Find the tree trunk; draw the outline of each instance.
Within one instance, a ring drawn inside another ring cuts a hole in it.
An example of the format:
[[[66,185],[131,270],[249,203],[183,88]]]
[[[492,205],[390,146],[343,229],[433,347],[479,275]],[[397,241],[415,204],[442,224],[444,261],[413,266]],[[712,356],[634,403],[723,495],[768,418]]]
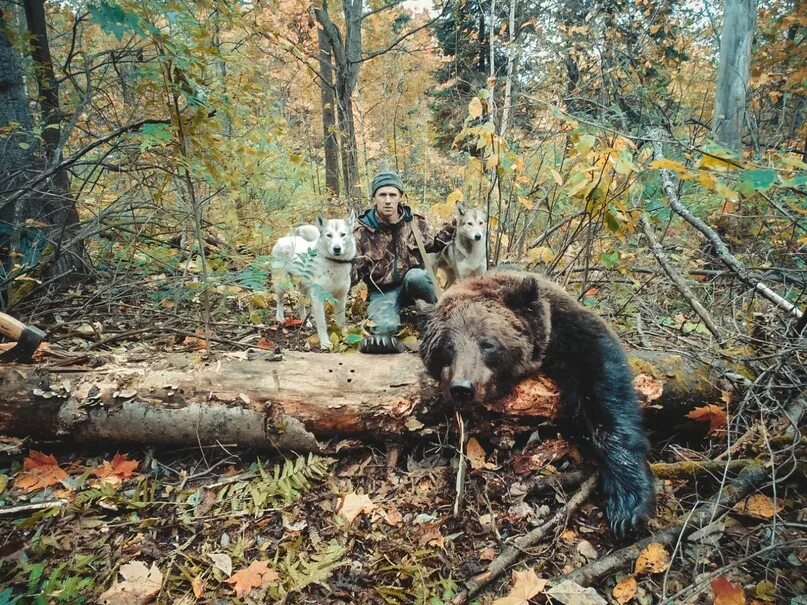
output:
[[[40,166],[44,169],[61,161],[62,148],[60,123],[63,117],[59,103],[59,93],[48,42],[44,5],[44,0],[24,0],[27,27],[31,36],[31,54],[34,61],[39,97],[43,145]],[[46,185],[46,189],[39,216],[49,225],[50,238],[55,248],[51,273],[58,277],[57,282],[63,285],[68,284],[76,274],[83,274],[86,270],[83,242],[78,236],[80,222],[75,200],[71,195],[68,171],[63,170],[55,173]]]
[[[33,126],[21,70],[18,64],[16,52],[9,39],[3,14],[0,10],[0,65],[6,66],[0,69],[0,128],[7,132],[0,155],[0,263],[0,308],[5,308],[13,295],[10,282],[5,281],[13,266],[27,258],[25,253],[30,243],[23,231],[25,221],[30,217],[29,210],[31,202],[27,196],[17,197],[16,201],[9,203],[8,198],[17,193],[36,171],[36,156],[39,144],[32,132]]]
[[[373,443],[420,432],[442,420],[451,411],[442,405],[438,387],[423,375],[422,363],[415,355],[376,356],[287,352],[283,361],[246,361],[244,354],[226,354],[218,361],[201,365],[190,355],[173,354],[145,363],[129,363],[120,357],[105,366],[86,370],[10,365],[0,365],[0,435],[55,439],[86,443],[109,441],[117,443],[191,445],[216,443],[300,451],[324,451],[326,439],[350,437]],[[717,401],[720,394],[706,370],[671,354],[644,352],[630,356],[637,375],[636,384],[652,425],[671,426],[671,417],[682,423],[684,414],[697,405]],[[483,431],[530,432],[559,410],[559,396],[551,383],[540,377],[522,382],[509,396],[466,411]]]
[[[712,127],[714,136],[726,149],[739,153],[742,147],[742,135],[746,112],[746,99],[750,67],[752,45],[756,19],[757,5],[756,0],[726,0],[720,47],[720,56]]]
[[[361,15],[362,5],[361,0],[344,0],[343,9],[345,17],[345,38],[331,20],[326,7],[315,9],[314,14],[323,28],[323,34],[328,38],[335,65],[335,91],[340,134],[340,151],[342,166],[344,190],[348,197],[360,198],[357,147],[352,102],[352,95],[356,85],[361,61]]]
[[[317,28],[319,48],[319,70],[323,125],[323,140],[325,159],[325,174],[326,188],[334,195],[338,196],[340,184],[339,179],[339,148],[336,134],[335,101],[332,62],[329,39],[322,28]]]

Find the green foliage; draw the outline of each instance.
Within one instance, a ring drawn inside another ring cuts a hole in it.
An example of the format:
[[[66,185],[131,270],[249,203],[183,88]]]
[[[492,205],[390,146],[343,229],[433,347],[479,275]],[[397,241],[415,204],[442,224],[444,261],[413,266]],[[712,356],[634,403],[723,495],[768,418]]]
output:
[[[334,570],[348,563],[345,559],[347,548],[336,539],[323,544],[313,552],[305,555],[292,545],[288,545],[289,549],[280,566],[286,580],[283,587],[289,592],[302,590],[313,583],[325,584]]]

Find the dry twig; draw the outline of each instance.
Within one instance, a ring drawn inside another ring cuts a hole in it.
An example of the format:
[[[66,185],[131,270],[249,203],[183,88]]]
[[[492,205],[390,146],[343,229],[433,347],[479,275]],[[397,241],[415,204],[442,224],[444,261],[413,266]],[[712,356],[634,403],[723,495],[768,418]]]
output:
[[[597,475],[595,474],[585,481],[578,492],[554,515],[547,521],[537,528],[522,536],[509,545],[493,560],[485,571],[471,578],[465,582],[465,588],[461,591],[450,601],[450,605],[460,605],[472,598],[483,588],[501,575],[523,555],[525,550],[534,545],[546,536],[552,528],[559,525],[591,495],[597,483]]]

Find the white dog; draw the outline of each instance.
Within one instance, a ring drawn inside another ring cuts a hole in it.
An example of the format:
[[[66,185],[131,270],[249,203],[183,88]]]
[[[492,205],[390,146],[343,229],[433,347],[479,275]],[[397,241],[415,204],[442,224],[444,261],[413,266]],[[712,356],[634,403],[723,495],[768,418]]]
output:
[[[456,202],[457,227],[453,240],[437,255],[436,266],[445,272],[447,279],[446,288],[456,281],[484,275],[487,269],[486,248],[485,236],[487,225],[487,216],[483,210],[476,208],[466,210],[462,203]]]
[[[356,246],[353,232],[355,224],[355,215],[352,210],[346,219],[325,219],[318,214],[315,225],[304,225],[295,229],[293,234],[279,239],[272,249],[272,271],[274,288],[277,300],[276,317],[278,322],[285,322],[283,298],[289,284],[289,275],[300,276],[304,292],[300,299],[299,307],[300,319],[306,315],[305,294],[309,295],[316,329],[322,348],[331,348],[325,316],[324,303],[326,299],[333,300],[335,305],[335,322],[341,330],[345,329],[345,308],[351,281],[351,264],[356,254]]]

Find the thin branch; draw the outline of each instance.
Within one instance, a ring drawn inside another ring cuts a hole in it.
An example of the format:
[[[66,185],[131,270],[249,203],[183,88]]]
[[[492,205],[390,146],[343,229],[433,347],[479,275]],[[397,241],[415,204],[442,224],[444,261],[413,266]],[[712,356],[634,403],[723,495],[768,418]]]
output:
[[[721,348],[726,345],[726,340],[710,315],[697,299],[691,289],[680,274],[671,266],[661,245],[656,239],[646,214],[642,213],[640,217],[640,224],[653,254],[664,271],[676,287],[687,300],[692,308],[704,322],[706,326],[713,335]]]
[[[424,29],[429,27],[446,13],[450,2],[446,2],[439,14],[428,21],[404,34],[391,43],[387,48],[380,50],[371,52],[365,56],[361,58],[360,62],[363,62],[384,54],[392,50],[402,42],[416,33]]]
[[[613,552],[602,558],[562,576],[553,579],[551,583],[556,585],[566,580],[570,580],[584,586],[592,584],[597,580],[636,559],[643,549],[652,543],[669,544],[684,538],[712,520],[717,509],[726,510],[759,487],[768,476],[768,472],[759,465],[755,464],[745,468],[736,479],[732,482],[713,499],[695,508],[685,520],[671,524],[659,532],[625,548]]]
[[[593,492],[597,483],[597,475],[595,474],[585,481],[578,492],[554,515],[542,525],[522,536],[509,545],[493,560],[485,571],[471,578],[464,583],[465,588],[461,591],[450,601],[450,605],[462,605],[475,596],[480,590],[503,574],[509,567],[515,563],[525,554],[525,550],[533,546],[541,540],[555,527],[565,522],[568,518]]]
[[[679,199],[673,179],[673,173],[666,169],[661,169],[662,186],[672,209],[681,217],[702,233],[712,245],[716,254],[725,265],[735,273],[745,283],[757,291],[765,298],[784,311],[798,319],[802,318],[803,312],[794,305],[772,290],[757,277],[748,270],[741,261],[731,254],[727,246],[720,236],[708,225],[689,210]],[[662,133],[655,131],[651,136],[655,160],[664,159],[661,139]]]

